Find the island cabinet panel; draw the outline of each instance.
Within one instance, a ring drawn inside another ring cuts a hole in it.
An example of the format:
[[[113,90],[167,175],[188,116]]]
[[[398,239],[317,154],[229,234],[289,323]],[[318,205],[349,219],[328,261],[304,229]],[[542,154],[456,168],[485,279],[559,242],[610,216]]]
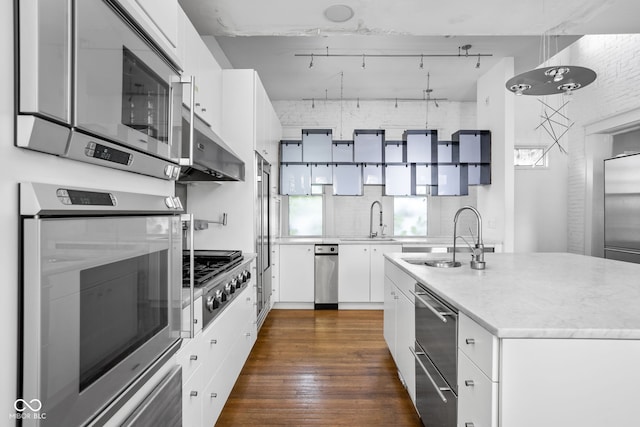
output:
[[[545,426],[553,427],[570,426],[591,427],[640,425],[638,406],[640,399],[640,370],[637,365],[640,358],[640,340],[590,339],[503,339],[501,343],[500,426],[536,427]]]

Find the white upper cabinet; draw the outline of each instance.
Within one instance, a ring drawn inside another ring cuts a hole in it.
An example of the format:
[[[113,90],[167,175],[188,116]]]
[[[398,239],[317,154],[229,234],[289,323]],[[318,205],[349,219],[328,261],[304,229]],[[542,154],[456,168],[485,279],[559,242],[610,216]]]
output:
[[[194,112],[203,120],[208,123],[216,133],[221,134],[222,114],[222,70],[210,51],[185,13],[179,8],[179,26],[178,30],[179,42],[179,58],[183,68],[183,75],[186,79],[195,76],[194,101]],[[183,94],[183,103],[190,108],[190,88],[186,87]]]
[[[177,62],[179,42],[178,31],[179,8],[178,0],[117,0],[119,3],[157,44],[162,48],[172,61]]]

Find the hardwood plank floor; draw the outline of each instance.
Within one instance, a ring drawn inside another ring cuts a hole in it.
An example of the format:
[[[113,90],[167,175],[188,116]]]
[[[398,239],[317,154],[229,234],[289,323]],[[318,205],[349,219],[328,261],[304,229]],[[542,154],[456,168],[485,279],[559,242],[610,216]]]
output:
[[[420,422],[408,394],[401,384],[393,361],[383,337],[383,312],[379,310],[272,310],[265,321],[254,347],[215,426],[271,425],[286,426],[340,426],[421,426]]]

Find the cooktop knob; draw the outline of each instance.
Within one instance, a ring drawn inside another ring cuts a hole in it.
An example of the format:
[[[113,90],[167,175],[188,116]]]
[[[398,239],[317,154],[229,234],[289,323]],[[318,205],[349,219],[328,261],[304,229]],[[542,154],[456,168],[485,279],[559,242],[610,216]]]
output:
[[[219,302],[212,296],[208,296],[206,300],[206,306],[209,311],[209,312],[213,312],[219,306]]]
[[[246,269],[244,273],[247,279],[250,279],[251,277],[251,273],[247,270]]]
[[[239,283],[240,284],[244,283],[246,280],[243,273],[239,273],[236,279]]]
[[[239,289],[241,285],[241,282],[236,278],[234,278],[231,282],[231,288],[234,289],[232,290]]]

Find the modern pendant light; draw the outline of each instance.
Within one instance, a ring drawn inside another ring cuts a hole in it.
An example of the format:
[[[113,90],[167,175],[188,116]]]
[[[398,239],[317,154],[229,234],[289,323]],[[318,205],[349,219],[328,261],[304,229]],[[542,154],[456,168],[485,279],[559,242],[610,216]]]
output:
[[[539,68],[522,73],[510,79],[506,82],[506,88],[517,95],[527,95],[540,96],[558,94],[563,93],[569,95],[574,91],[590,84],[596,79],[597,75],[593,70],[581,66],[565,65],[558,65]]]

